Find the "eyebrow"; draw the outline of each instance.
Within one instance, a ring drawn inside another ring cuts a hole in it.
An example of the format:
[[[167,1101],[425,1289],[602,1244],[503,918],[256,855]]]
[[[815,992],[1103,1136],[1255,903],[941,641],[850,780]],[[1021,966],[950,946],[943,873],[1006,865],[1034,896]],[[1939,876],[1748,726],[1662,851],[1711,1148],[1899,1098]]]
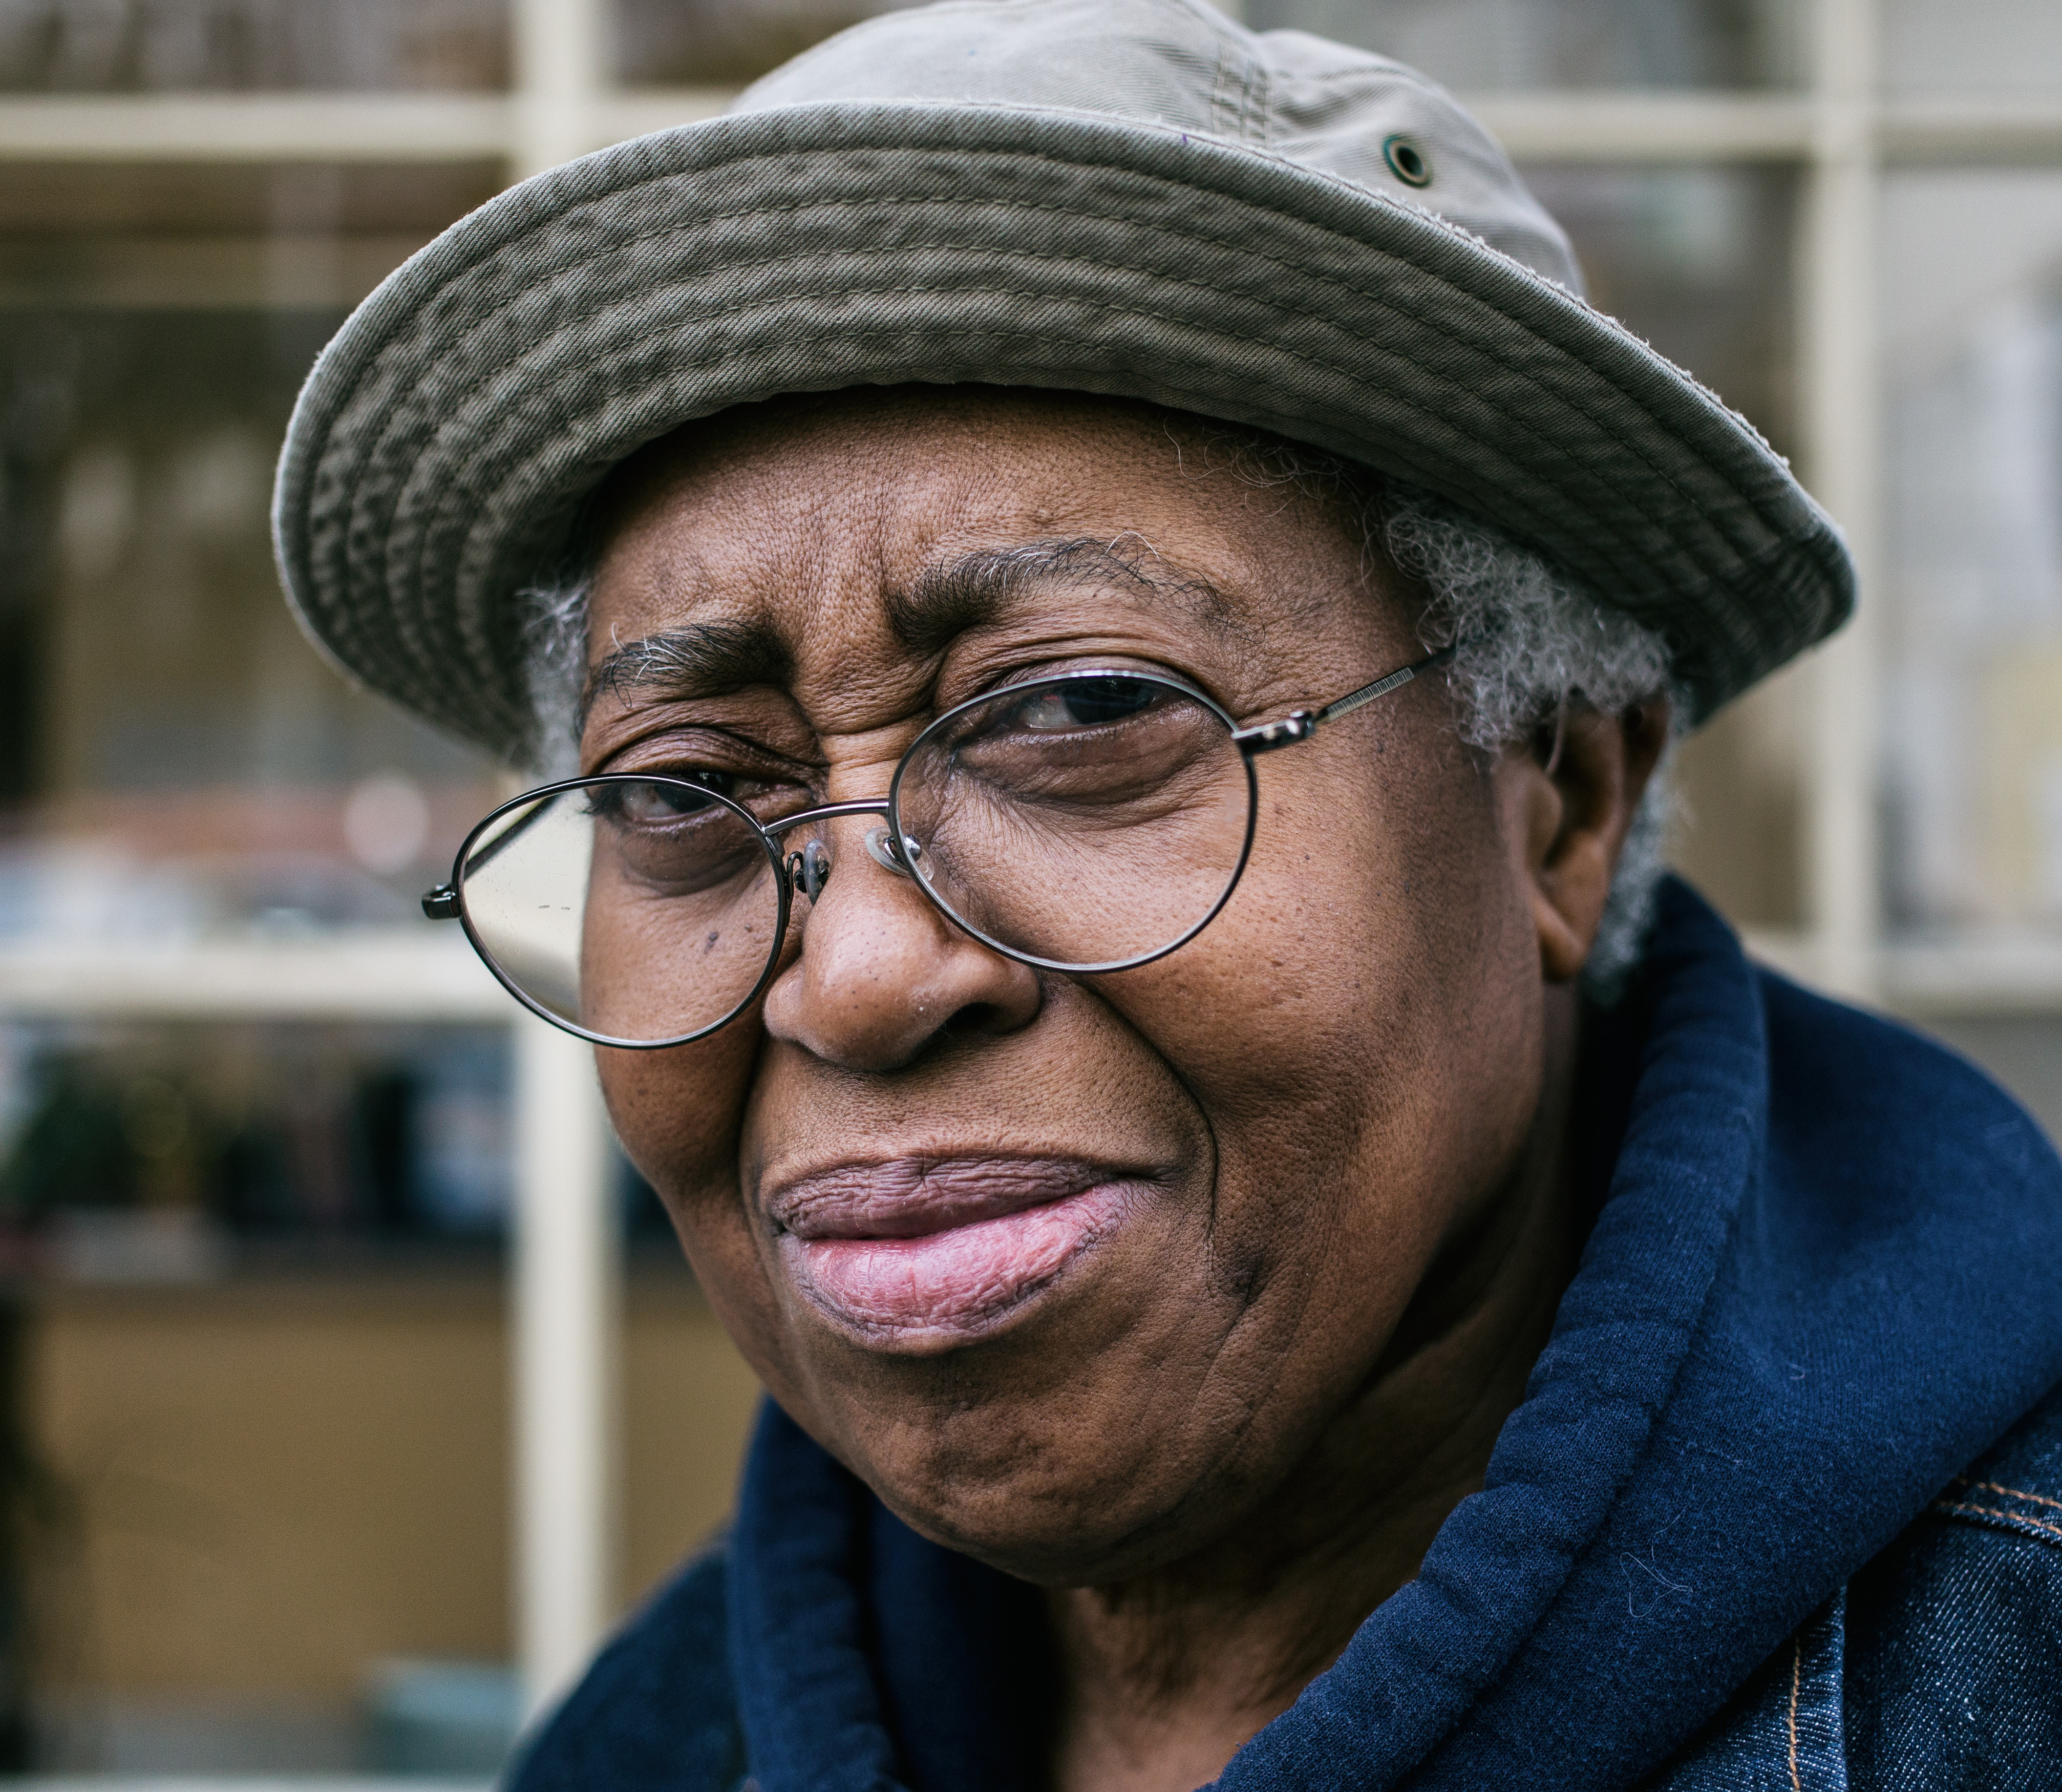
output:
[[[1160,576],[1148,570],[1139,558],[1119,551],[1121,535],[1113,541],[1087,538],[970,551],[944,565],[927,567],[910,587],[887,591],[883,600],[889,625],[899,645],[915,655],[934,655],[963,631],[988,619],[1009,602],[1034,586],[1073,587],[1115,582],[1141,596],[1171,599],[1200,619],[1221,627],[1229,619],[1230,607],[1216,587],[1193,575]]]
[[[724,692],[753,684],[783,684],[792,674],[792,655],[778,633],[767,623],[753,621],[692,623],[652,633],[616,647],[589,669],[581,693],[578,720],[583,728],[595,704],[604,696],[624,698],[639,694],[675,701]]]
[[[1033,587],[1117,583],[1144,597],[1171,600],[1199,621],[1221,628],[1230,619],[1230,605],[1214,586],[1193,575],[1159,576],[1120,549],[1121,536],[1112,541],[1087,538],[973,551],[924,570],[910,587],[888,590],[882,600],[888,625],[898,646],[915,656],[929,657]],[[592,666],[585,679],[578,712],[581,727],[600,698],[643,696],[676,702],[789,680],[795,666],[790,647],[768,623],[756,621],[685,623],[619,645]]]

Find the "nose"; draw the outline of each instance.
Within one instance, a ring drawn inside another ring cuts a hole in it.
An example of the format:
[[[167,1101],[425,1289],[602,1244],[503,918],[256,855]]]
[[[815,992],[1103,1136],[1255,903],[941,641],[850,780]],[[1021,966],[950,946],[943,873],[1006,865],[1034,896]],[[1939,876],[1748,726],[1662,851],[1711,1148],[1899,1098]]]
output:
[[[1029,1024],[1040,1010],[1041,988],[1033,970],[985,947],[953,924],[925,898],[911,879],[877,860],[861,841],[871,817],[837,823],[826,854],[814,861],[814,899],[800,917],[800,951],[768,988],[762,1017],[768,1033],[844,1068],[880,1072],[903,1068],[945,1033],[1002,1034]]]

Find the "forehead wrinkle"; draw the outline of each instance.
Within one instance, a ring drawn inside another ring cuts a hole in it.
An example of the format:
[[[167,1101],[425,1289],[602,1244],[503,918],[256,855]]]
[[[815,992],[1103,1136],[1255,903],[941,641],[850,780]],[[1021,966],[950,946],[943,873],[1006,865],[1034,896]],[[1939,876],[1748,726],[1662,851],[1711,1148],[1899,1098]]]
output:
[[[605,695],[623,700],[636,696],[674,701],[717,695],[758,684],[785,685],[794,671],[792,651],[778,631],[764,621],[698,622],[659,631],[616,647],[589,669],[583,689],[579,716],[583,726],[595,703]]]
[[[973,550],[946,563],[928,565],[908,587],[887,588],[881,597],[885,617],[897,644],[911,655],[925,659],[937,654],[965,630],[990,619],[1016,598],[1039,586],[1073,588],[1114,582],[1140,596],[1171,600],[1193,619],[1221,630],[1231,625],[1232,609],[1225,595],[1207,580],[1191,574],[1161,575],[1148,566],[1165,564],[1141,536],[1128,534],[1110,540],[1086,538]],[[1125,542],[1137,542],[1152,558],[1151,563],[1119,549]]]

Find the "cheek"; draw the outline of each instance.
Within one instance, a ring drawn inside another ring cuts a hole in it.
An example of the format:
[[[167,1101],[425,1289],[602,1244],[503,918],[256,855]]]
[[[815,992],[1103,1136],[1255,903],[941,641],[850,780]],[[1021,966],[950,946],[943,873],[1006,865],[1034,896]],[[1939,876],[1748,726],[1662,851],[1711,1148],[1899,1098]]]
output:
[[[603,1050],[596,1054],[601,1084],[612,1122],[628,1157],[658,1193],[705,1293],[729,1330],[760,1366],[750,1339],[764,1332],[771,1303],[740,1192],[738,1150],[744,1112],[762,1046],[760,1028],[747,1016],[712,1038],[690,1045],[650,1053]]]
[[[1322,1237],[1328,1253],[1352,1239],[1404,1274],[1432,1249],[1456,1212],[1484,1193],[1520,1150],[1538,1096],[1538,953],[1523,889],[1513,876],[1490,788],[1471,764],[1435,748],[1405,776],[1372,776],[1367,760],[1338,750],[1266,766],[1252,862],[1230,904],[1205,934],[1171,958],[1112,982],[1111,996],[1181,1076],[1215,1130],[1220,1163],[1218,1245],[1228,1277],[1262,1276]]]
[[[736,1140],[760,1045],[760,1031],[748,1014],[710,1038],[685,1046],[642,1053],[603,1048],[597,1052],[598,1072],[612,1120],[628,1157],[677,1213],[683,1201],[691,1205],[716,1184],[735,1186]]]

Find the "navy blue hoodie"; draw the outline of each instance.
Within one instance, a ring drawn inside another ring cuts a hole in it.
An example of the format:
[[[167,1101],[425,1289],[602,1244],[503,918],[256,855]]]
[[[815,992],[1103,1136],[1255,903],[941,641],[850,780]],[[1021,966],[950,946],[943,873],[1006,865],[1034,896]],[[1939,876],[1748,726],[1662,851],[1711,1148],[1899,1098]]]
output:
[[[1909,1031],[1811,995],[1746,960],[1726,925],[1682,884],[1668,885],[1637,993],[1593,1032],[1579,1111],[1598,1170],[1595,1223],[1523,1399],[1500,1433],[1483,1488],[1454,1509],[1412,1581],[1370,1615],[1339,1661],[1237,1754],[1218,1783],[1223,1790],[1790,1786],[1863,1785],[1921,1786],[1953,1766],[1956,1785],[2062,1786],[2062,1706],[2053,1638],[2062,1596],[2062,1405],[2043,1399],[2062,1379],[2062,1163],[2025,1114],[1974,1069]],[[1049,1680],[1035,1598],[1026,1588],[919,1538],[772,1407],[753,1441],[732,1533],[646,1607],[530,1747],[512,1782],[520,1792],[593,1786],[796,1792],[941,1792],[1039,1786]],[[1932,1521],[1970,1524],[2044,1555],[1963,1568]],[[1991,1677],[1979,1698],[1960,1664],[1975,1655]]]

